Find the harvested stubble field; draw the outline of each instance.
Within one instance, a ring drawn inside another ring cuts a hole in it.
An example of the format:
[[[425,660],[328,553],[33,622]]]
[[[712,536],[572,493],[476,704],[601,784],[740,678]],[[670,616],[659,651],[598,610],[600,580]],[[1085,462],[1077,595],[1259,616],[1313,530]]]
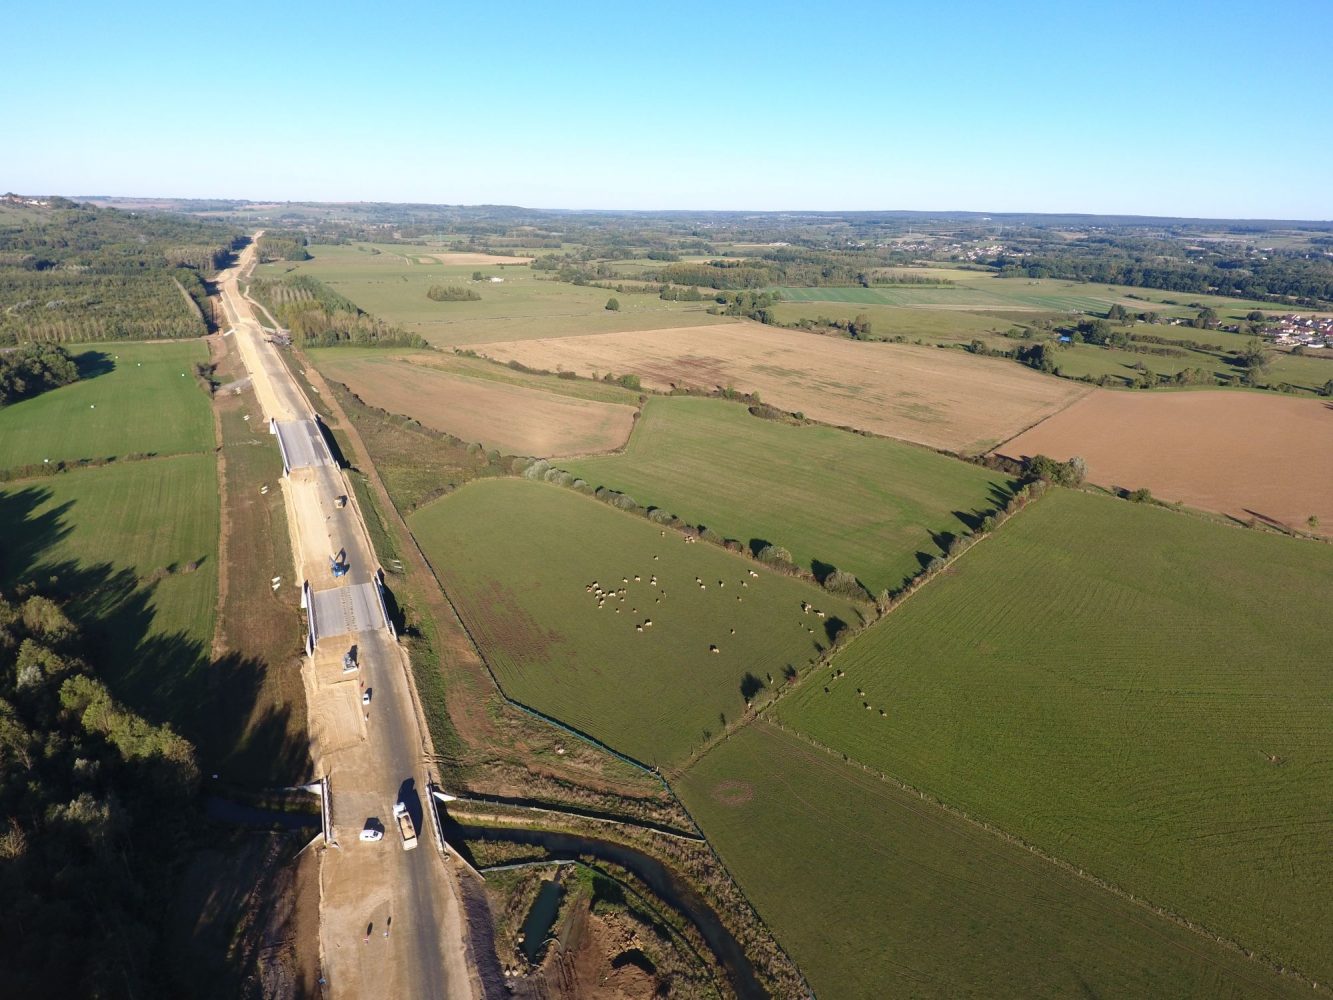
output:
[[[527,338],[676,327],[683,323],[704,324],[724,321],[705,312],[707,303],[667,302],[654,295],[620,295],[621,310],[611,312],[604,307],[614,292],[591,286],[582,286],[541,278],[527,266],[484,264],[445,264],[431,262],[437,248],[406,245],[375,247],[361,244],[349,246],[311,245],[312,260],[267,264],[257,268],[256,277],[277,278],[290,274],[307,274],[319,279],[369,313],[416,334],[439,347]],[[429,287],[439,284],[473,287],[482,298],[478,301],[437,302],[426,297]],[[474,272],[479,270],[487,277],[503,277],[502,283],[470,283]]]
[[[396,357],[363,352],[345,355],[342,348],[319,351],[315,361],[324,375],[343,382],[366,403],[413,418],[425,426],[510,454],[539,456],[582,455],[608,451],[624,445],[634,424],[635,406],[581,399],[548,391],[451,373]]]
[[[74,594],[74,613],[84,621],[98,620],[97,638],[110,648],[108,679],[116,695],[153,721],[180,721],[195,714],[204,695],[217,592],[217,542],[219,515],[215,461],[211,453],[115,464],[53,476],[0,489],[0,588],[33,579],[45,585],[54,577],[60,590]]]
[[[1018,516],[837,657],[833,670],[820,670],[777,708],[783,721],[833,748],[993,823],[1054,855],[1324,982],[1333,972],[1333,857],[1326,848],[1333,833],[1333,674],[1328,669],[1328,630],[1318,608],[1333,574],[1333,547],[1216,524],[1198,517],[1102,496],[1057,490]],[[885,717],[863,710],[864,701],[885,709]]]
[[[802,670],[828,642],[837,619],[856,624],[856,608],[808,584],[759,569],[753,562],[704,542],[688,544],[680,534],[566,489],[528,480],[504,479],[475,482],[411,515],[410,526],[506,692],[515,699],[559,719],[648,764],[666,766],[678,761],[745,712],[746,698],[762,698],[783,682],[785,669]],[[824,620],[801,610],[803,600],[826,612]],[[603,602],[587,587],[595,581],[611,593]]]
[[[1002,454],[1017,458],[1043,453],[1062,460],[1078,454],[1087,461],[1089,480],[1107,487],[1147,488],[1160,499],[1223,513],[1242,521],[1254,518],[1305,530],[1308,516],[1317,515],[1325,532],[1333,530],[1333,404],[1258,392],[1208,391],[1133,393],[1098,390],[997,449]]]
[[[715,399],[651,397],[623,455],[563,462],[561,466],[597,485],[628,493],[640,503],[663,507],[692,524],[701,524],[746,543],[762,540],[785,546],[803,569],[820,562],[854,573],[872,593],[900,586],[941,550],[949,537],[961,534],[1009,497],[1009,481],[1001,474],[911,445],[820,426],[794,426],[752,416],[743,405]]]
[[[906,344],[868,344],[748,323],[488,344],[477,350],[501,361],[517,360],[529,367],[575,371],[583,375],[608,372],[639,375],[645,385],[664,390],[679,386],[711,390],[730,386],[742,392],[758,392],[767,403],[823,421],[965,453],[983,452],[1053,413],[1088,391],[1087,387],[1040,374],[1007,361]]]
[[[201,341],[149,343],[105,343],[90,347],[71,346],[70,350],[87,376],[79,381],[0,408],[0,469],[41,463],[113,457],[134,453],[173,454],[207,450],[214,445],[209,399],[195,377],[194,364],[208,361],[208,351]]]
[[[767,723],[758,721],[715,746],[675,783],[678,792],[770,927],[801,968],[817,995],[842,998],[1008,996],[1065,998],[1075,996],[1251,998],[1308,995],[1306,988],[1137,906]]]

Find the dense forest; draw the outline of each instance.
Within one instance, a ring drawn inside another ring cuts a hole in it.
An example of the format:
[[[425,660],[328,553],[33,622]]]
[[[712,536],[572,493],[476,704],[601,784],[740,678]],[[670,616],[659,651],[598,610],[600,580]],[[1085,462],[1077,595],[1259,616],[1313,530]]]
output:
[[[200,779],[192,745],[167,727],[151,724],[117,701],[97,674],[103,649],[84,639],[58,602],[31,593],[0,600],[0,900],[0,980],[6,997],[53,996],[138,997],[160,995],[158,931],[178,846],[189,837],[189,806]]]
[[[337,346],[341,345],[409,347],[423,347],[427,344],[422,338],[371,316],[315,278],[305,275],[295,275],[279,280],[256,279],[249,285],[249,293],[272,313],[274,317],[298,342],[311,346]]]
[[[1003,274],[1034,278],[1051,278],[1107,283],[1193,293],[1215,293],[1245,298],[1282,300],[1310,306],[1333,302],[1333,260],[1322,254],[1271,250],[1266,253],[1233,251],[1204,254],[1158,240],[1100,238],[1081,240],[1052,250],[1043,248],[1021,257],[1002,255],[990,262]]]
[[[0,407],[8,404],[75,381],[80,377],[77,365],[71,355],[62,347],[49,344],[29,344],[0,355]]]
[[[207,331],[211,317],[205,284],[240,242],[235,231],[220,224],[164,214],[139,214],[79,205],[57,197],[49,207],[16,210],[0,205],[0,345],[37,341],[64,342],[197,336]]]
[[[276,261],[295,261],[308,260],[311,256],[307,249],[307,241],[305,236],[299,232],[285,231],[267,231],[258,239],[256,246],[259,262],[264,263]]]

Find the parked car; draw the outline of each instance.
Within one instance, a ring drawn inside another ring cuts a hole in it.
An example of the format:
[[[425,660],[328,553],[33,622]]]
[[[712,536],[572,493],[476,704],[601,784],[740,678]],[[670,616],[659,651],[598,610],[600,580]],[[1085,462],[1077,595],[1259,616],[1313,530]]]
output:
[[[367,842],[376,842],[381,840],[384,834],[382,827],[378,820],[371,818],[366,821],[365,827],[360,833],[360,840]]]

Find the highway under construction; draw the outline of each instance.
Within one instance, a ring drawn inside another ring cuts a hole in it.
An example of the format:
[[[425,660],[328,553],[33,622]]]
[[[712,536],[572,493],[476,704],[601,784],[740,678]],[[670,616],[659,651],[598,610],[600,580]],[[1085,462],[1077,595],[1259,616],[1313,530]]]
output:
[[[283,489],[307,627],[303,680],[307,697],[312,758],[326,789],[326,832],[320,860],[320,968],[326,994],[335,997],[396,996],[462,998],[480,996],[480,984],[468,958],[463,919],[451,861],[439,850],[403,850],[392,814],[401,801],[420,835],[433,845],[439,845],[425,764],[430,745],[415,702],[407,656],[397,641],[385,599],[383,576],[349,482],[333,457],[318,418],[293,374],[257,321],[237,282],[254,264],[254,243],[218,281],[227,320],[284,463]],[[358,836],[368,823],[387,832],[381,841],[365,841]]]

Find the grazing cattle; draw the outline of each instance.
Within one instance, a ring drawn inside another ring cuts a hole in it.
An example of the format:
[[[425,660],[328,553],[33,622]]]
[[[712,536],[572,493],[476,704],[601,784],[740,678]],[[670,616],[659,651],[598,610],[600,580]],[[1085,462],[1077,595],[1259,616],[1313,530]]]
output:
[[[716,654],[720,652],[718,646],[714,645],[710,645],[710,652]]]

